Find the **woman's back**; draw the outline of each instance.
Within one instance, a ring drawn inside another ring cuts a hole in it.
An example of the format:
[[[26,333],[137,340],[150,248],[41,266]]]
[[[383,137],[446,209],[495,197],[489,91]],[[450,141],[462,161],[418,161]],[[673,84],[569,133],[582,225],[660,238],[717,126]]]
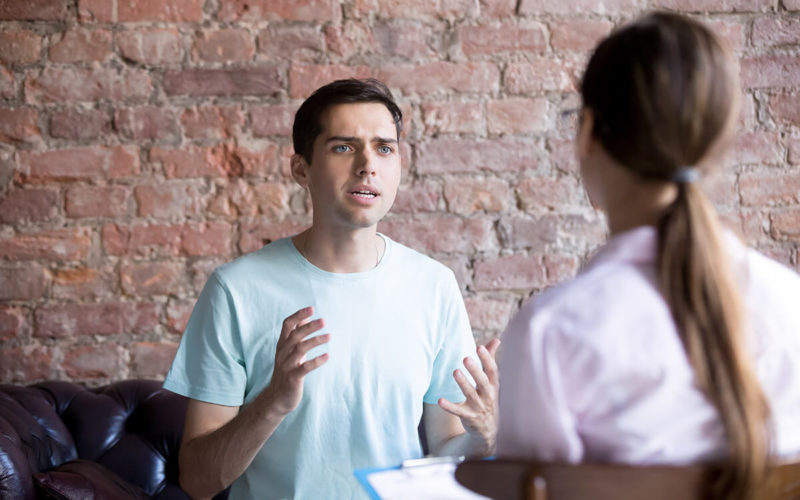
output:
[[[717,411],[695,383],[695,377],[669,309],[657,285],[657,230],[651,226],[643,226],[617,235],[595,257],[576,279],[549,291],[523,307],[506,332],[503,362],[501,366],[500,428],[497,455],[530,457],[554,461],[606,461],[645,464],[654,463],[685,463],[714,460],[726,455],[726,436]],[[800,409],[800,275],[739,244],[732,236],[725,239],[730,261],[741,287],[744,311],[750,326],[746,329],[757,375],[772,410],[773,450],[777,456],[800,456],[800,427],[796,422]]]

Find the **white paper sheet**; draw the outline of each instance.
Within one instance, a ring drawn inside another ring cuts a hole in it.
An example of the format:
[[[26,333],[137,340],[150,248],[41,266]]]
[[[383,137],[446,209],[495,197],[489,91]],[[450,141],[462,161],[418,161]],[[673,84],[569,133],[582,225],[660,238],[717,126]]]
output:
[[[372,473],[367,476],[367,480],[382,500],[491,500],[486,497],[473,492],[456,482],[455,475],[456,463],[445,463],[406,468],[384,470]]]

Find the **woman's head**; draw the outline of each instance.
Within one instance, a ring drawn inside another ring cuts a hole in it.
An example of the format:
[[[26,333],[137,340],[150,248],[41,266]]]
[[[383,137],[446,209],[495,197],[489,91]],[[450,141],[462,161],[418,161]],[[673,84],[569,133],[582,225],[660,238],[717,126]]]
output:
[[[584,108],[591,111],[593,120],[592,135],[615,161],[647,179],[670,181],[685,167],[704,167],[715,158],[729,138],[738,113],[739,89],[736,69],[729,52],[715,35],[701,23],[680,15],[668,13],[654,13],[641,18],[613,33],[599,44],[589,62],[582,81],[581,90]]]
[[[738,286],[730,269],[716,211],[690,175],[712,163],[732,134],[738,111],[738,82],[731,57],[711,31],[691,19],[674,14],[662,13],[648,15],[613,33],[598,46],[587,67],[581,90],[585,117],[579,137],[579,148],[594,151],[593,155],[582,154],[582,166],[589,195],[597,185],[616,203],[621,194],[647,201],[655,194],[671,194],[662,205],[657,205],[652,222],[658,229],[657,269],[661,291],[669,307],[700,388],[717,409],[727,437],[730,458],[717,494],[724,498],[752,498],[764,478],[768,460],[768,431],[769,409],[753,368],[745,337],[745,317]],[[628,184],[625,192],[615,184]]]

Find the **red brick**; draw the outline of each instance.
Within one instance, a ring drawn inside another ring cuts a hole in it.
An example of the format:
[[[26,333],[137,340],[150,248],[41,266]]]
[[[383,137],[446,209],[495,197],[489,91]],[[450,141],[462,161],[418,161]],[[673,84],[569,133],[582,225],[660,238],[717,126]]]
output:
[[[380,53],[391,56],[398,56],[412,60],[420,58],[435,57],[444,50],[440,33],[434,28],[428,25],[420,23],[414,23],[404,20],[390,20],[384,23],[376,23],[372,28],[372,35],[373,45]]]
[[[109,134],[112,130],[111,123],[111,119],[105,111],[89,109],[87,110],[73,108],[69,109],[53,111],[50,117],[50,133],[51,137],[76,140],[84,140],[95,139],[105,134]]]
[[[739,186],[742,204],[748,206],[775,206],[800,203],[800,169],[796,168],[785,170],[774,168],[740,173]]]
[[[115,128],[121,136],[127,139],[139,141],[144,140],[173,141],[181,136],[178,127],[173,111],[154,106],[141,106],[143,107],[118,109],[115,113],[114,120]]]
[[[472,278],[472,274],[469,268],[471,266],[469,257],[462,255],[449,254],[451,255],[440,255],[435,259],[447,267],[452,270],[455,275],[456,279],[463,294],[471,283]]]
[[[576,156],[574,140],[560,140],[557,139],[548,141],[549,158],[552,166],[558,170],[575,175],[579,175],[579,166]]]
[[[101,344],[94,344],[71,347],[64,354],[63,368],[67,376],[78,381],[84,380],[118,378],[123,376],[125,366],[123,349],[115,343],[105,342]]]
[[[13,74],[0,65],[0,99],[12,99],[16,98],[17,91],[16,90],[16,82]]]
[[[250,222],[242,223],[240,232],[239,249],[242,253],[247,253],[252,252],[261,248],[265,245],[273,241],[296,234],[310,226],[310,218],[304,219],[289,219],[281,221],[274,221],[266,219]]]
[[[507,91],[513,94],[537,94],[554,91],[567,92],[574,91],[575,87],[570,76],[567,62],[563,62],[550,58],[540,58],[525,62],[515,62],[508,65],[504,78],[504,86]]]
[[[782,0],[781,4],[782,4],[785,9],[791,11],[795,11],[800,10],[800,0]]]
[[[130,345],[128,349],[130,354],[132,376],[139,378],[154,378],[163,379],[167,373],[169,369],[176,352],[178,345],[171,342],[164,343],[148,342],[141,342]]]
[[[514,22],[507,22],[496,25],[463,25],[458,30],[458,34],[464,54],[468,56],[505,53],[512,52],[523,52],[527,54],[544,52],[547,48],[547,29],[542,23],[532,22],[521,24]]]
[[[192,147],[177,149],[170,149],[152,148],[151,153],[151,161],[162,163],[168,178],[209,177],[256,175],[261,176],[267,175],[277,172],[277,146],[270,144],[263,145],[254,144],[247,147],[243,145],[237,146],[229,144],[223,144],[213,147]]]
[[[543,177],[538,177],[521,179],[517,185],[516,192],[517,196],[520,201],[520,209],[527,211],[536,211],[558,209],[569,209],[578,206],[588,206],[588,202],[582,185],[572,176],[562,176],[557,178]]]
[[[353,9],[353,15],[359,17],[366,16],[372,14],[382,18],[392,19],[399,18],[426,19],[434,18],[452,20],[461,19],[465,17],[474,17],[478,15],[478,4],[473,0],[443,0],[435,2],[428,0],[407,0],[400,2],[393,0],[356,0]]]
[[[467,252],[487,250],[495,247],[495,239],[492,220],[484,218],[466,218],[439,214],[429,217],[413,219],[404,217],[393,217],[384,219],[379,225],[380,231],[397,241],[424,253],[434,253]]]
[[[482,104],[477,102],[428,102],[421,105],[426,135],[449,134],[471,134],[480,135],[486,130],[485,117]]]
[[[269,59],[285,59],[293,61],[311,61],[320,56],[325,50],[325,42],[324,37],[318,26],[286,25],[271,25],[265,30],[261,31],[258,37],[258,53]]]
[[[796,45],[800,40],[800,20],[783,16],[776,17],[770,16],[755,18],[753,25],[752,38],[754,46]]]
[[[569,249],[584,250],[593,247],[605,241],[607,232],[606,226],[598,216],[580,215],[565,215],[547,214],[533,217],[513,217],[501,221],[502,230],[508,247],[516,250],[523,249],[539,250],[548,245],[561,249]]]
[[[233,246],[233,240],[234,230],[230,223],[218,221],[198,223],[191,222],[186,224],[183,230],[181,247],[183,254],[190,256],[223,256],[231,254]]]
[[[198,259],[193,261],[190,265],[190,275],[195,295],[199,295],[204,287],[209,277],[214,270],[220,266],[228,262],[228,259],[222,259],[217,258],[213,259]]]
[[[164,90],[169,96],[180,95],[199,97],[224,96],[236,97],[243,96],[269,96],[278,94],[282,89],[281,76],[277,66],[269,65],[257,68],[215,69],[189,69],[178,71],[168,71],[164,76]]]
[[[481,12],[480,13],[482,17],[497,18],[509,17],[516,13],[517,0],[479,0]]]
[[[235,145],[225,144],[212,150],[216,160],[228,176],[241,176],[263,178],[276,175],[280,172],[279,151],[275,144],[255,141],[251,143],[242,143]]]
[[[63,21],[67,19],[69,15],[69,10],[70,0],[31,0],[21,1],[7,0],[0,3],[0,20],[7,21]]]
[[[788,141],[789,153],[788,158],[790,163],[795,165],[800,164],[800,138],[791,137]]]
[[[57,213],[59,202],[59,193],[54,189],[11,189],[6,191],[4,195],[0,197],[0,222],[15,224],[27,222],[39,222],[53,218]]]
[[[322,65],[295,65],[293,64],[289,72],[289,93],[292,98],[306,98],[314,91],[321,86],[337,79],[350,78],[365,78],[374,76],[372,68],[365,66]]]
[[[738,164],[782,164],[784,160],[784,154],[781,145],[780,133],[776,132],[740,132],[736,137],[734,141],[733,154],[734,161]]]
[[[235,219],[240,216],[255,216],[258,212],[258,205],[255,200],[253,189],[249,183],[242,179],[231,179],[218,186],[218,191],[209,203],[207,207],[208,213],[214,214],[230,220]]]
[[[769,109],[770,113],[775,120],[781,123],[796,126],[800,126],[800,95],[778,94],[769,97]]]
[[[770,216],[771,235],[774,239],[786,241],[798,241],[800,238],[800,209],[795,208],[774,212]]]
[[[0,349],[0,382],[5,383],[11,383],[26,384],[41,380],[53,378],[53,355],[51,347],[32,345],[28,345],[20,347],[11,347]]]
[[[38,114],[36,110],[31,108],[0,108],[0,142],[14,143],[17,142],[33,142],[37,140],[41,137],[41,132],[37,124]]]
[[[124,178],[137,175],[140,169],[138,149],[132,146],[122,146],[106,147],[96,146],[57,150],[38,153],[19,151],[18,156],[18,162],[22,179],[27,182],[70,181],[82,180]]]
[[[146,71],[139,69],[124,68],[120,70],[109,67],[78,68],[72,67],[54,67],[48,66],[37,75],[28,77],[25,82],[26,101],[32,103],[67,102],[109,100],[113,101],[132,100],[142,101],[148,99],[153,89],[150,77]]]
[[[155,295],[168,295],[177,294],[187,286],[185,265],[181,262],[135,262],[122,264],[120,268],[120,279],[123,291],[127,294],[148,297]]]
[[[104,0],[78,0],[78,19],[83,23],[108,23],[117,21],[114,11],[115,2]]]
[[[82,260],[87,258],[91,244],[91,234],[89,228],[66,228],[41,231],[36,233],[19,234],[0,239],[0,258],[11,260],[26,260],[37,259],[60,260]]]
[[[714,33],[725,41],[732,50],[739,51],[743,49],[747,42],[746,31],[748,26],[736,20],[716,19],[705,19],[703,21]]]
[[[764,213],[761,209],[756,210],[743,207],[738,209],[736,215],[733,217],[734,223],[730,225],[736,233],[740,234],[744,242],[749,245],[755,245],[764,241],[772,241],[772,238],[768,235],[770,223],[768,215]]]
[[[250,113],[250,118],[251,124],[250,129],[253,135],[257,137],[272,136],[291,136],[294,117],[298,106],[293,104],[288,105],[276,105],[251,108]]]
[[[131,31],[118,32],[116,36],[116,41],[119,52],[125,58],[135,62],[150,65],[178,64],[183,60],[184,51],[180,33],[175,28],[147,28]]]
[[[192,53],[193,61],[218,62],[243,62],[252,60],[255,53],[255,44],[253,38],[247,30],[235,28],[220,29],[200,32],[194,41]]]
[[[487,102],[487,125],[489,133],[494,135],[507,134],[527,134],[547,131],[552,128],[549,100],[542,98],[535,99],[519,98],[502,99]]]
[[[169,149],[153,147],[150,153],[150,162],[162,164],[167,178],[182,178],[207,176],[212,177],[224,176],[225,172],[217,161],[211,147],[189,145],[181,148]]]
[[[141,333],[152,331],[159,323],[159,313],[158,306],[152,303],[121,302],[104,303],[70,304],[40,306],[35,312],[36,324],[35,337],[60,338],[95,335],[111,335],[125,333]]]
[[[475,62],[457,63],[442,61],[435,61],[418,65],[397,65],[381,67],[377,74],[379,78],[392,88],[399,88],[405,94],[420,94],[439,93],[448,90],[467,93],[474,92],[494,92],[499,88],[500,72],[495,64],[487,62]]]
[[[410,186],[401,186],[397,194],[392,210],[393,213],[435,212],[438,210],[441,188],[433,182],[419,181]]]
[[[797,84],[796,75],[800,73],[800,57],[781,55],[769,55],[745,58],[741,62],[742,83],[745,88],[761,88],[779,87],[794,88]]]
[[[613,23],[607,20],[598,20],[590,19],[570,18],[556,22],[551,29],[551,43],[554,50],[559,51],[588,51],[594,48],[597,43],[603,38],[610,33],[614,26]]]
[[[653,8],[660,8],[690,12],[756,12],[765,10],[769,8],[769,2],[746,0],[658,0],[654,3]]]
[[[484,297],[467,297],[464,300],[470,320],[470,323],[473,329],[501,330],[505,328],[512,316],[513,312],[518,308],[513,298],[499,299]]]
[[[447,203],[448,211],[456,214],[467,215],[482,211],[487,212],[505,212],[514,202],[513,193],[506,181],[495,177],[483,178],[463,178],[455,177],[444,181],[444,197]]]
[[[205,139],[226,139],[239,134],[244,121],[244,117],[239,106],[204,106],[185,109],[180,118],[185,136],[190,138]],[[250,126],[252,131],[254,126]]]
[[[324,22],[336,20],[340,17],[339,2],[331,0],[220,0],[220,8],[217,15],[221,21],[258,21],[262,20],[281,21],[313,21]]]
[[[169,218],[180,218],[198,213],[200,202],[200,192],[201,184],[190,181],[168,181],[155,185],[140,185],[135,188],[134,195],[138,204],[138,215],[144,217]]]
[[[195,304],[195,300],[190,300],[170,299],[167,305],[166,310],[167,324],[172,332],[178,333],[182,333],[185,329]]]
[[[544,157],[540,146],[534,143],[529,143],[504,139],[491,140],[451,139],[447,138],[429,141],[417,144],[417,158],[416,165],[418,173],[425,174],[489,171],[522,171],[536,166],[539,158]]]
[[[58,269],[52,272],[53,279],[52,290],[52,296],[56,298],[72,299],[79,298],[93,298],[110,296],[114,291],[114,286],[116,282],[116,277],[111,268],[98,269],[89,267]]]
[[[340,24],[329,24],[324,29],[325,52],[338,57],[342,60],[349,60],[355,56],[360,56],[376,52],[376,39],[374,31],[378,27],[372,27],[365,23],[351,20],[347,20]],[[301,53],[293,54],[291,60],[295,62],[298,55],[301,60],[319,60],[319,55],[307,51]]]
[[[198,22],[203,20],[203,12],[204,0],[173,0],[166,2],[159,0],[138,0],[134,2],[128,1],[117,1],[117,17],[112,21],[125,22],[166,22],[171,23]],[[101,0],[92,0],[96,2]]]
[[[113,38],[109,30],[76,28],[53,36],[50,42],[49,57],[52,62],[67,63],[105,61],[112,56],[111,42]]]
[[[27,264],[23,267],[12,267],[4,266],[0,267],[0,300],[35,300],[43,297],[46,291],[48,282],[48,278],[44,270],[41,266],[34,264]]]
[[[475,263],[475,278],[473,284],[474,290],[518,290],[527,292],[531,289],[540,289],[555,284],[572,275],[577,271],[579,263],[577,257],[572,255],[542,254],[515,254],[481,260]]]
[[[583,15],[591,13],[599,14],[622,13],[629,14],[636,11],[640,8],[640,2],[636,0],[607,0],[602,2],[598,2],[591,0],[573,0],[569,1],[557,0],[521,0],[518,11],[520,15],[564,14],[571,15],[578,13]]]
[[[26,320],[25,316],[27,315],[24,309],[6,306],[0,306],[0,341],[5,341],[20,337]]]
[[[128,187],[124,186],[73,186],[66,191],[66,212],[69,217],[115,217],[127,215],[129,211],[128,209],[130,192]]]
[[[289,209],[288,208],[289,197],[287,189],[284,184],[276,183],[261,183],[253,186],[253,195],[261,214],[274,218],[282,218],[288,215]]]
[[[132,256],[149,258],[175,256],[179,255],[181,244],[181,235],[183,226],[178,224],[152,224],[129,226],[123,226],[116,224],[103,225],[102,232],[103,247],[108,254],[118,256]]]
[[[0,63],[7,64],[28,64],[36,62],[40,59],[41,53],[41,45],[42,37],[36,33],[26,30],[19,30],[17,31],[10,31],[0,32]]]

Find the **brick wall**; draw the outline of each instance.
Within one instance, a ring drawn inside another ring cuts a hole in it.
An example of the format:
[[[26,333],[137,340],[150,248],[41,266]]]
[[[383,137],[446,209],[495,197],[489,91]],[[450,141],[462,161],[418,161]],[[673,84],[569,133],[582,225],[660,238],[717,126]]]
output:
[[[497,335],[525,297],[570,276],[605,235],[603,219],[589,207],[577,176],[571,145],[577,106],[576,81],[593,43],[617,24],[646,9],[660,6],[691,12],[710,23],[740,54],[745,95],[741,130],[726,172],[707,186],[727,220],[754,245],[795,268],[800,260],[800,1],[794,0],[573,0],[170,0],[0,0],[0,382],[22,382],[53,378],[99,383],[127,377],[163,377],[199,289],[214,266],[309,224],[308,200],[287,174],[292,113],[310,91],[334,78],[376,76],[396,92],[408,119],[403,149],[405,177],[395,208],[380,227],[385,233],[448,264],[459,278],[477,338]]]

